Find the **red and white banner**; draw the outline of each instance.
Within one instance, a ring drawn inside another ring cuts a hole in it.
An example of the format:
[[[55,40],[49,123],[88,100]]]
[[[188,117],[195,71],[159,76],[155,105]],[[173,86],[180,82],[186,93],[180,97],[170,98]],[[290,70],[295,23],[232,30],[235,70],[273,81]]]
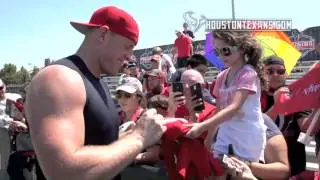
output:
[[[289,96],[285,94],[282,94],[279,99],[279,102],[275,103],[275,109],[273,110],[279,114],[289,114],[305,110],[309,110],[315,108],[320,108],[320,63],[316,65],[308,72],[301,78],[290,85],[289,88],[291,90],[291,94]]]

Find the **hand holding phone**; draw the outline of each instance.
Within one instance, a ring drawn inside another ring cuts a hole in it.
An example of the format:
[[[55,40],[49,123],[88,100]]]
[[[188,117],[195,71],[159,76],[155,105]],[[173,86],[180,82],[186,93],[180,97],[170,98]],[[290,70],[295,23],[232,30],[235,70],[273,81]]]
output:
[[[204,104],[202,92],[201,85],[198,83],[195,84],[191,86],[190,87],[191,94],[193,98],[192,101],[197,101],[195,102],[196,106],[194,107],[194,111],[199,112],[200,112],[205,109]]]
[[[175,108],[179,105],[181,104],[185,104],[185,98],[183,94],[183,84],[179,82],[176,82],[172,83],[172,91],[170,92],[169,99],[169,106],[172,107],[170,108]],[[170,106],[171,105],[174,104],[174,105],[175,106]]]
[[[172,85],[172,91],[175,92],[179,92],[183,93],[183,84],[180,82],[173,82]]]

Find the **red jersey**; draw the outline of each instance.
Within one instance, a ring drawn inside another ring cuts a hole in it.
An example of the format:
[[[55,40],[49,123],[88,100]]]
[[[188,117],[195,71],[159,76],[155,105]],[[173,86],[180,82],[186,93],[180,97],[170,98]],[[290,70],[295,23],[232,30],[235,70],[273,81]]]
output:
[[[175,40],[174,45],[177,48],[178,52],[178,58],[183,57],[189,57],[191,54],[191,46],[192,42],[191,39],[184,35],[183,35],[179,37]]]
[[[186,124],[181,121],[176,121],[167,124],[167,130],[163,136],[161,146],[161,150],[163,154],[165,164],[168,171],[169,180],[181,180],[193,178],[200,179],[204,179],[214,174],[217,176],[223,175],[224,171],[219,160],[215,159],[205,146],[203,142],[205,137],[205,133],[197,139],[191,139],[185,138],[185,134],[191,129],[182,125]]]

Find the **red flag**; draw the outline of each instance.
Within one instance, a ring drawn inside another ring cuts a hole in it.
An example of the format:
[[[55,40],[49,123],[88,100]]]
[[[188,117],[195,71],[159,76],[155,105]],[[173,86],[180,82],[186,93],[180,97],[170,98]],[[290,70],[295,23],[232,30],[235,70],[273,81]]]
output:
[[[316,65],[308,72],[301,78],[293,83],[289,86],[291,93],[289,96],[284,94],[281,95],[279,100],[280,101],[275,104],[275,112],[279,114],[289,114],[305,110],[309,110],[315,108],[320,108],[320,62]]]

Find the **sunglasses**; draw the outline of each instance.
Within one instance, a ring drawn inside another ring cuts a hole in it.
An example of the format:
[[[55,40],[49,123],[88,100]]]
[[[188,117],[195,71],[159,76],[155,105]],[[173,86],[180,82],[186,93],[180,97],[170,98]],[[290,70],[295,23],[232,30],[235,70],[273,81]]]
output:
[[[279,75],[284,75],[286,71],[285,69],[275,69],[269,68],[271,69],[267,69],[267,74],[270,75],[274,75],[276,73]]]
[[[221,56],[228,56],[232,55],[232,53],[238,50],[238,47],[236,46],[226,46],[228,47],[219,48],[215,48],[215,51],[216,55]]]
[[[131,98],[132,94],[125,92],[117,92],[115,95],[117,100],[118,99],[119,99],[123,97],[126,99],[127,99]]]

